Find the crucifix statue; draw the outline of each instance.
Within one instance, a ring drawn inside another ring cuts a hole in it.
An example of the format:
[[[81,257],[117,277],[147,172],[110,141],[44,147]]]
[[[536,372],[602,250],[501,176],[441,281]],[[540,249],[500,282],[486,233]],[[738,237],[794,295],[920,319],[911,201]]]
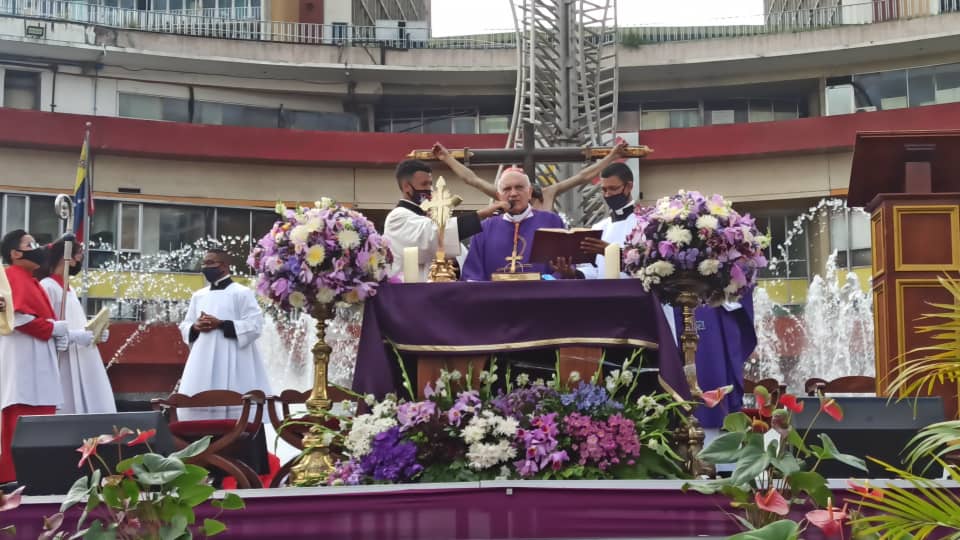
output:
[[[427,282],[438,282],[457,281],[456,273],[451,263],[447,260],[444,248],[444,241],[445,229],[455,207],[461,204],[462,198],[456,195],[452,195],[447,188],[445,180],[442,176],[433,184],[431,198],[421,204],[421,208],[428,214],[437,226],[438,242],[438,248],[428,274]]]

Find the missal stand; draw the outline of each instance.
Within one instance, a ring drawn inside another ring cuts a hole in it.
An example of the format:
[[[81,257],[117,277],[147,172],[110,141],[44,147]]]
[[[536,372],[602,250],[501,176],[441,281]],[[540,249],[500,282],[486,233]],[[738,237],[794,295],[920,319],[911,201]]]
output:
[[[914,328],[921,316],[936,311],[929,303],[953,303],[952,295],[938,284],[938,276],[960,277],[960,134],[960,130],[945,131],[869,132],[857,134],[847,204],[852,207],[863,206],[871,213],[872,261],[877,393],[882,396],[900,357],[915,348],[932,344],[928,336],[916,333]],[[945,384],[935,388],[935,394],[943,397],[946,418],[956,418],[958,410],[958,386]]]

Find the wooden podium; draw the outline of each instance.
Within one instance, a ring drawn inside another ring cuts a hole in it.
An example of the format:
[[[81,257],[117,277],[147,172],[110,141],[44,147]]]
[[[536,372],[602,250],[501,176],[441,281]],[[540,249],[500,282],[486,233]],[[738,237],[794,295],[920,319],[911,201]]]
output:
[[[928,336],[918,334],[913,330],[921,315],[937,311],[929,303],[953,303],[952,296],[938,284],[938,276],[960,277],[960,130],[938,132],[866,132],[857,134],[847,204],[852,207],[864,206],[871,214],[872,262],[877,393],[882,396],[898,359],[910,350],[933,343]],[[937,387],[934,393],[943,397],[947,418],[957,418],[959,388],[954,384]]]

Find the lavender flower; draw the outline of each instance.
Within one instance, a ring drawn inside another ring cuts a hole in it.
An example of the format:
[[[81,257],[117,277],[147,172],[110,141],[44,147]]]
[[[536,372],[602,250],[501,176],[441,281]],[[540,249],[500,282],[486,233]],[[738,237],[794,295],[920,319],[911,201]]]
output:
[[[417,448],[416,443],[400,441],[400,427],[395,427],[378,434],[373,441],[371,451],[361,460],[360,464],[363,474],[372,477],[375,482],[400,482],[412,479],[422,471],[424,467],[416,462]]]
[[[619,410],[623,408],[622,404],[611,399],[606,389],[600,386],[590,383],[582,383],[569,393],[560,395],[561,403],[565,406],[574,406],[576,410],[583,412],[595,412],[602,408],[615,409]]]

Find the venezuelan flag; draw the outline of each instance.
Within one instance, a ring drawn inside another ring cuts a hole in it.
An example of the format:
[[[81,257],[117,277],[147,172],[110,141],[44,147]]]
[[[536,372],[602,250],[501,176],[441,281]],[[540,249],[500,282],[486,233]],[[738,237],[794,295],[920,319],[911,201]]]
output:
[[[89,171],[89,131],[85,136],[81,151],[81,154],[76,175],[74,198],[74,216],[73,231],[79,244],[85,241],[84,223],[86,215],[93,216],[93,200],[90,192]]]

